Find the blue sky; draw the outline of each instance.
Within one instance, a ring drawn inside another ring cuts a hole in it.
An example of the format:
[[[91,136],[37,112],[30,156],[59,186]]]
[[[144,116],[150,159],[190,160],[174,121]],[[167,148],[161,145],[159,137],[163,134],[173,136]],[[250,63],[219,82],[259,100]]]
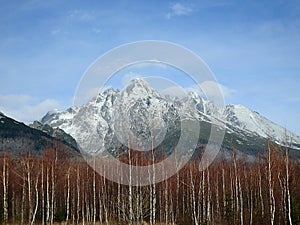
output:
[[[137,0],[127,1],[101,1],[97,0],[81,1],[15,1],[1,1],[0,18],[0,111],[19,120],[27,122],[38,119],[49,110],[56,108],[63,110],[72,104],[72,100],[78,83],[84,72],[95,59],[112,48],[125,43],[142,40],[162,40],[174,42],[184,46],[195,52],[207,63],[219,82],[226,88],[226,103],[243,104],[296,133],[300,136],[300,121],[299,117],[300,107],[300,1],[223,1],[141,1]]]

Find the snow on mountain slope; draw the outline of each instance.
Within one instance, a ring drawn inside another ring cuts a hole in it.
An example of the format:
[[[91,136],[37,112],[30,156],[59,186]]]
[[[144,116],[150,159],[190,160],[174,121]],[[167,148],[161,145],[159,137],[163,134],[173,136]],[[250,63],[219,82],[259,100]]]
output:
[[[152,130],[157,137],[163,137],[167,130],[176,127],[175,122],[179,117],[191,118],[210,123],[215,119],[222,122],[223,126],[227,129],[229,133],[234,133],[240,135],[247,133],[270,139],[279,143],[284,143],[285,139],[285,134],[292,139],[292,142],[300,147],[300,137],[287,131],[282,127],[272,122],[255,112],[241,105],[228,105],[224,109],[214,104],[213,102],[205,100],[195,93],[190,93],[183,98],[171,98],[162,96],[145,81],[140,78],[136,78],[122,91],[116,90],[109,88],[81,107],[72,107],[63,112],[49,112],[40,121],[53,127],[59,127],[74,137],[79,145],[83,148],[88,149],[93,152],[120,144],[118,140],[124,143],[137,136],[135,143],[143,143],[143,146],[132,146],[136,148],[143,148],[148,149],[151,144],[147,138]],[[124,124],[131,129],[126,133],[124,133]],[[149,123],[149,121],[155,121],[155,125]]]
[[[276,124],[257,113],[242,105],[228,105],[225,109],[225,115],[226,121],[232,125],[241,129],[249,131],[257,134],[262,137],[269,138],[279,143],[283,143],[287,141],[289,142],[300,143],[300,137],[288,131],[284,128]]]
[[[53,128],[57,128],[57,127],[63,130],[67,133],[71,134],[71,132],[70,130],[74,116],[78,113],[79,109],[78,107],[74,106],[69,108],[66,111],[62,112],[56,111],[58,110],[53,111],[49,111],[41,120],[41,123],[47,124],[53,127]]]

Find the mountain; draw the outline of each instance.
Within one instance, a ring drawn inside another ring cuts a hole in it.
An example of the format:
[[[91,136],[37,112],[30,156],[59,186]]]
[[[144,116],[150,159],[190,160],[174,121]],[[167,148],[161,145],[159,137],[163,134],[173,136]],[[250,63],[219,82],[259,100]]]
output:
[[[193,92],[182,98],[177,97],[163,96],[154,89],[144,80],[140,78],[136,78],[122,91],[117,90],[110,88],[97,95],[95,98],[80,107],[72,107],[62,112],[49,112],[41,119],[41,123],[55,128],[59,128],[74,137],[81,148],[89,152],[94,152],[103,151],[103,149],[109,149],[113,150],[121,147],[131,142],[130,148],[149,150],[153,145],[154,138],[157,143],[162,143],[160,147],[172,149],[179,139],[180,133],[180,121],[189,120],[199,121],[200,125],[199,141],[198,146],[202,145],[207,143],[211,129],[211,125],[216,126],[215,121],[218,121],[218,125],[220,129],[225,129],[225,135],[223,144],[223,148],[228,149],[236,148],[248,154],[254,154],[263,149],[265,144],[268,139],[281,145],[287,145],[292,149],[300,149],[300,137],[286,130],[282,127],[272,122],[266,118],[242,105],[227,105],[224,109],[210,101],[203,99],[197,94]],[[288,143],[285,141],[288,136]],[[194,135],[192,131],[189,135]],[[149,138],[152,134],[153,138]]]
[[[0,113],[0,151],[10,152],[14,155],[26,154],[29,152],[34,155],[41,155],[46,149],[57,148],[58,150],[58,155],[62,157],[64,156],[69,157],[79,157],[78,150],[73,146],[64,141],[63,141],[37,129],[32,128],[24,124],[6,116],[2,113]]]
[[[30,127],[38,130],[42,131],[50,136],[55,138],[66,144],[67,144],[76,149],[78,149],[79,148],[75,139],[70,135],[66,133],[66,132],[59,128],[53,128],[50,126],[46,124],[42,124],[42,123],[38,121],[35,121],[31,124],[29,124]]]

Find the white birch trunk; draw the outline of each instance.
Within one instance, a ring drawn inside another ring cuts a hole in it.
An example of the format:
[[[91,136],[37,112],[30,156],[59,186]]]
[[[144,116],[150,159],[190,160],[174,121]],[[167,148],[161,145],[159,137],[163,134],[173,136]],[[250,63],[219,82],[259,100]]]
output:
[[[190,182],[192,194],[192,200],[191,198],[192,203],[192,207],[193,217],[194,223],[195,225],[199,225],[197,216],[196,207],[196,202],[195,189],[194,180],[193,182],[193,177],[191,169],[191,164],[189,168],[190,176]]]
[[[4,156],[3,161],[2,182],[3,180],[3,220],[4,224],[7,224],[8,220],[8,177],[6,156]]]
[[[22,192],[22,198],[21,202],[22,200],[21,207],[21,224],[23,225],[24,223],[24,215],[25,201],[26,193],[25,189],[26,183],[25,173],[23,170],[23,177]]]
[[[49,185],[50,187],[49,178],[49,170],[47,166],[46,175],[46,224],[49,224],[50,222],[50,200]]]
[[[80,220],[80,172],[79,170],[80,168],[78,164],[77,169],[76,185],[77,193],[77,205],[76,210],[77,208],[76,213],[77,217],[76,218],[76,224],[78,225]]]
[[[223,209],[225,209],[226,205],[226,191],[225,176],[225,172],[223,166],[222,168],[222,185],[223,199]]]
[[[66,204],[66,219],[65,224],[67,225],[69,220],[70,208],[70,168],[68,168],[67,177],[67,189]]]
[[[235,185],[235,200],[236,212],[240,212],[239,199],[239,193],[238,178],[237,169],[236,160],[236,156],[234,153],[233,158],[234,167]]]
[[[132,168],[131,153],[130,155],[131,151],[129,147],[128,151],[129,159],[129,193],[128,197],[129,205],[129,223],[130,225],[133,224],[133,216],[134,218],[133,209],[133,204],[132,187]]]
[[[271,165],[271,150],[268,142],[268,178],[269,192],[269,196],[270,214],[270,224],[272,225],[274,224],[275,214],[275,200],[273,190],[272,174]]]
[[[202,173],[202,219],[204,222],[207,218],[206,217],[207,213],[206,202],[206,198],[205,183],[205,170],[203,170]]]
[[[291,199],[290,195],[289,180],[289,151],[288,147],[285,147],[286,158],[285,162],[286,162],[285,168],[286,172],[286,187],[287,203],[287,211],[289,224],[292,225],[291,210]]]
[[[44,185],[44,161],[42,160],[41,176],[41,199],[42,197],[41,202],[41,213],[42,225],[46,224],[45,223],[45,207],[44,209],[45,205],[45,200]]]
[[[206,171],[207,169],[207,218],[208,222],[211,222],[211,195],[210,180],[210,173],[208,165]]]
[[[28,199],[29,215],[29,224],[31,223],[31,219],[33,214],[32,199],[32,197],[31,182],[32,182],[31,179],[30,162],[28,157],[26,164],[27,176],[27,183],[28,195]]]
[[[39,197],[38,186],[39,175],[37,175],[37,178],[35,184],[35,192],[36,196],[35,201],[35,208],[33,214],[32,219],[30,224],[33,225],[35,221],[36,216],[38,208]]]
[[[55,155],[55,157],[54,165],[52,161],[51,171],[51,203],[50,220],[50,224],[53,224],[54,220],[55,203],[55,176],[56,178],[55,174],[56,162],[57,158]]]
[[[93,176],[93,224],[95,225],[96,221],[96,174],[95,167],[96,169],[95,164],[95,157],[94,155],[93,167],[94,165]]]
[[[262,217],[264,217],[264,204],[262,192],[262,178],[260,166],[260,162],[259,160],[259,165],[258,167],[259,171],[258,170],[259,175],[258,173],[259,177],[259,194],[260,198],[261,208]]]
[[[238,177],[239,192],[240,206],[240,224],[242,225],[244,224],[243,215],[243,196],[241,184],[240,179],[240,177]]]

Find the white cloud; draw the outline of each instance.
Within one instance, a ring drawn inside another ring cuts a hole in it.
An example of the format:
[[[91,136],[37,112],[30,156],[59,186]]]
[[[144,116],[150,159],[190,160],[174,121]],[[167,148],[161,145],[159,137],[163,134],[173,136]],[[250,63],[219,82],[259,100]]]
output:
[[[124,87],[128,86],[131,82],[133,79],[137,78],[141,78],[142,76],[136,73],[130,72],[126,74],[122,77],[122,83]]]
[[[191,13],[192,11],[193,10],[189,7],[183,5],[179,3],[176,3],[171,6],[172,12],[175,15],[181,16],[182,15],[187,15]]]
[[[212,101],[216,103],[216,104],[223,105],[223,100],[228,99],[230,99],[236,92],[236,91],[232,89],[221,84],[217,83],[213,81],[206,81],[202,83],[199,86],[195,85],[183,88],[182,88],[175,86],[170,86],[159,92],[164,95],[169,95],[175,97],[183,97],[189,92],[195,92],[200,96],[204,98]]]
[[[57,28],[52,30],[51,31],[51,35],[55,35],[61,33],[61,29]]]
[[[71,20],[75,20],[83,22],[87,22],[91,21],[94,17],[94,13],[93,11],[77,10],[71,10],[70,12],[69,10],[67,17]]]
[[[98,28],[94,27],[96,28],[92,28],[91,32],[95,34],[99,34],[103,32],[102,29]]]
[[[170,8],[171,11],[165,15],[167,19],[171,19],[171,17],[176,16],[182,16],[191,14],[193,11],[193,10],[190,6],[184,5],[180,3],[175,3],[171,5]]]
[[[160,91],[160,95],[161,94],[165,96],[169,95],[170,96],[174,97],[178,97],[180,98],[186,96],[186,91],[188,91],[177,86],[171,86],[169,87],[168,87]]]
[[[212,99],[217,98],[219,97],[218,93],[218,89],[220,91],[224,98],[225,99],[231,98],[234,93],[237,92],[233,89],[230,89],[230,88],[223,85],[219,83],[217,83],[213,81],[206,81],[202,83],[201,82],[200,87],[203,92],[207,97]]]
[[[31,122],[35,120],[38,120],[48,112],[48,111],[61,108],[61,105],[57,100],[53,99],[47,99],[39,101],[36,99],[30,96],[26,95],[0,95],[0,111],[4,113],[6,115],[15,119],[19,121],[26,122]]]
[[[21,105],[26,103],[30,101],[31,100],[31,96],[27,95],[0,95],[0,105],[2,106],[6,106]]]

